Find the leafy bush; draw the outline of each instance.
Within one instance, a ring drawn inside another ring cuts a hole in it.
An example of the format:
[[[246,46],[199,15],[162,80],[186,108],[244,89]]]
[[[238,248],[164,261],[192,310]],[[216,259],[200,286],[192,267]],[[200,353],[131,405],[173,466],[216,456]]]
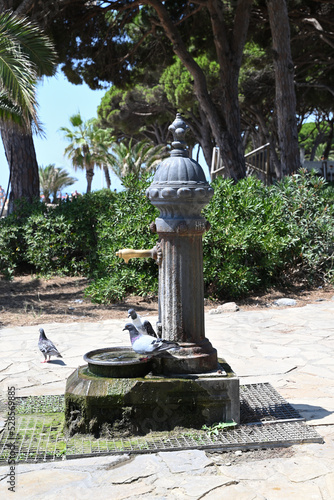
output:
[[[235,184],[230,180],[219,177],[213,184],[215,195],[203,212],[212,227],[203,237],[205,295],[223,300],[239,297],[257,289],[304,280],[320,283],[333,278],[334,226],[334,190],[323,179],[301,170],[298,174],[287,178],[274,186],[266,187],[252,176]],[[131,259],[128,264],[116,256],[116,251],[123,248],[145,249],[154,247],[159,235],[151,233],[149,227],[159,213],[144,195],[150,179],[136,180],[132,175],[123,180],[126,190],[119,193],[102,190],[50,208],[39,202],[31,205],[20,204],[14,214],[0,220],[0,271],[9,279],[14,273],[37,272],[46,275],[58,273],[68,275],[83,274],[91,279],[86,294],[95,302],[104,303],[120,300],[128,293],[144,295],[157,294],[158,268],[153,259]]]
[[[59,273],[67,275],[74,275],[81,274],[88,275],[93,272],[97,264],[97,253],[96,249],[98,240],[97,227],[100,214],[114,206],[116,195],[108,190],[103,190],[96,193],[91,193],[75,198],[70,202],[64,202],[48,211],[42,218],[30,218],[26,224],[26,236],[29,246],[27,257],[28,262],[34,265],[39,272],[46,273]]]
[[[8,280],[16,273],[24,272],[29,270],[29,266],[25,258],[27,251],[27,242],[25,238],[25,223],[28,218],[34,214],[41,214],[45,208],[45,206],[38,202],[34,204],[29,204],[19,200],[16,207],[16,212],[4,218],[0,219],[0,273],[1,271]]]
[[[229,179],[218,178],[214,183],[215,194],[211,202],[205,210],[205,215],[211,224],[211,229],[204,237],[204,277],[207,295],[218,298],[239,297],[257,289],[279,284],[287,285],[298,279],[310,282],[330,280],[333,272],[333,237],[334,225],[333,212],[334,196],[333,189],[327,185],[323,179],[302,170],[296,175],[286,178],[281,182],[268,188],[252,176],[235,184]]]
[[[116,194],[106,191],[78,197],[71,202],[62,203],[53,207],[48,207],[39,201],[32,205],[22,203],[17,206],[15,212],[0,221],[0,270],[6,277],[10,277],[14,272],[24,272],[35,271],[45,275],[54,274],[73,275],[92,272],[96,264],[96,246],[97,242],[96,227],[97,218],[107,205],[113,203]]]
[[[151,248],[156,244],[157,235],[150,232],[149,226],[155,219],[158,213],[145,196],[145,191],[149,184],[148,178],[138,180],[131,175],[124,180],[128,189],[118,193],[112,210],[105,210],[98,219],[97,236],[98,234],[97,249],[98,263],[93,274],[95,282],[87,289],[86,293],[93,301],[101,303],[119,300],[128,293],[134,293],[140,295],[157,294],[157,287],[158,267],[152,259],[131,259],[127,265],[115,253],[122,248],[145,249]]]
[[[281,221],[282,202],[278,196],[274,196],[261,182],[253,177],[246,178],[236,184],[230,179],[224,179],[219,177],[213,185],[215,192],[214,197],[204,212],[211,225],[210,231],[204,235],[203,243],[204,249],[204,276],[208,295],[215,297],[238,297],[250,291],[270,284],[277,272],[284,264],[282,251],[289,241],[284,224]]]
[[[285,269],[291,278],[304,277],[311,282],[331,280],[333,274],[334,240],[334,194],[333,187],[327,185],[324,179],[314,174],[310,174],[301,169],[297,175],[285,178],[278,184],[272,188],[273,192],[279,196],[282,202],[282,223],[286,225],[289,242],[284,257],[286,264]]]

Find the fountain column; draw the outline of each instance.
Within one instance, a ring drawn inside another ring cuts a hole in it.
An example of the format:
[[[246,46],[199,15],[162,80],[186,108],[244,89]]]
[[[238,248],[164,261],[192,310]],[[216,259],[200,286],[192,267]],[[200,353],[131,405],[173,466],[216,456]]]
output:
[[[187,126],[179,113],[169,129],[173,134],[172,151],[170,157],[162,161],[156,172],[152,183],[147,191],[147,195],[153,205],[161,212],[154,225],[154,229],[159,235],[159,243],[162,255],[159,267],[159,310],[162,334],[162,338],[178,342],[184,348],[178,355],[162,361],[164,373],[200,373],[217,369],[217,353],[205,336],[204,319],[204,296],[202,236],[209,227],[209,223],[201,216],[201,210],[208,204],[214,193],[212,188],[206,180],[203,170],[197,162],[189,157],[185,139]]]

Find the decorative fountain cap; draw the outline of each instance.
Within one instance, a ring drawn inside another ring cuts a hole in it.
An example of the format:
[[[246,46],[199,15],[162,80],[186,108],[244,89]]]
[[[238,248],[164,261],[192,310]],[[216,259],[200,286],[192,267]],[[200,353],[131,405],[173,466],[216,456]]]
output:
[[[180,113],[177,113],[176,118],[172,124],[167,128],[173,133],[173,138],[172,147],[175,149],[171,152],[171,156],[182,156],[187,157],[189,156],[187,146],[185,139],[185,135],[189,127],[184,121]]]
[[[185,136],[186,132],[189,128],[184,121],[178,112],[176,118],[169,128],[173,135],[172,150],[170,156],[161,162],[156,172],[152,183],[146,193],[152,204],[158,206],[169,204],[175,205],[192,202],[193,206],[197,204],[199,212],[212,198],[214,191],[206,179],[204,172],[202,168],[197,161],[189,157]],[[196,215],[198,210],[195,210]]]

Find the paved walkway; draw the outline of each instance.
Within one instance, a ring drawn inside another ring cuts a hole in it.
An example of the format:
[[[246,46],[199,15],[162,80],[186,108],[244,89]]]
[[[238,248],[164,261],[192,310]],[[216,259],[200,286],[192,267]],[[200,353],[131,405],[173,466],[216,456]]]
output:
[[[284,457],[280,452],[264,460],[244,460],[252,454],[236,452],[235,459],[225,458],[227,454],[210,454],[200,450],[167,452],[148,455],[98,457],[43,464],[21,464],[16,467],[16,494],[8,491],[7,477],[9,466],[0,467],[0,499],[56,499],[66,495],[72,499],[87,499],[96,494],[100,500],[147,499],[163,500],[167,499],[244,500],[305,500],[334,500],[334,300],[301,307],[206,315],[206,335],[217,349],[220,356],[226,359],[240,378],[240,383],[268,382],[299,411],[324,439],[324,444],[294,445]],[[66,379],[78,365],[84,364],[82,355],[92,349],[130,344],[127,332],[121,331],[125,321],[113,320],[95,323],[51,324],[41,325],[63,355],[63,360],[41,365],[42,356],[37,347],[38,327],[15,327],[0,330],[0,389],[3,396],[9,387],[15,385],[18,395],[63,394]]]

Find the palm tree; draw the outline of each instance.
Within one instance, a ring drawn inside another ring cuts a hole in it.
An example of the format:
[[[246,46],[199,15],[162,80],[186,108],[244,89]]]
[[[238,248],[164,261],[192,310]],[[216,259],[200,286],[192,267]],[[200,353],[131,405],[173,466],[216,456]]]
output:
[[[54,74],[56,67],[56,55],[52,43],[42,32],[39,28],[26,19],[22,19],[10,12],[0,13],[0,121],[1,135],[7,160],[10,167],[11,190],[10,203],[10,210],[14,200],[23,196],[30,200],[39,196],[38,166],[32,136],[32,129],[41,130],[40,124],[38,120],[36,96],[35,91],[38,78],[41,74],[50,75]]]
[[[324,159],[324,153],[327,146],[326,142],[322,144],[319,144],[319,145],[316,150],[314,157],[315,162],[316,161],[320,161]],[[334,151],[329,151],[329,154],[327,160],[331,160],[331,162],[334,158]]]
[[[111,180],[109,172],[109,150],[113,141],[114,141],[114,137],[112,133],[112,129],[108,128],[102,129],[99,127],[97,118],[89,120],[89,124],[91,128],[91,132],[92,146],[96,156],[96,165],[104,171],[107,187],[109,190],[111,186]]]
[[[94,175],[94,166],[102,168],[108,174],[107,183],[109,178],[109,188],[110,186],[110,179],[108,169],[108,148],[112,141],[110,129],[103,130],[98,128],[96,119],[92,119],[84,122],[79,112],[69,118],[73,129],[61,126],[60,130],[65,133],[65,138],[71,143],[65,148],[65,153],[71,160],[75,170],[78,168],[86,171],[87,187],[87,193],[91,191],[92,180]]]
[[[140,141],[132,145],[132,140],[127,144],[123,143],[116,143],[112,144],[112,151],[110,154],[109,160],[110,166],[118,178],[121,179],[128,174],[132,173],[138,178],[140,178],[143,172],[150,172],[155,170],[162,159],[167,156],[167,149],[165,145],[154,145],[147,141]]]
[[[45,167],[39,167],[39,177],[41,189],[46,203],[50,203],[50,196],[53,195],[53,203],[57,202],[57,192],[68,186],[73,185],[78,179],[71,177],[65,169],[60,168],[56,168],[54,164],[50,164]]]

